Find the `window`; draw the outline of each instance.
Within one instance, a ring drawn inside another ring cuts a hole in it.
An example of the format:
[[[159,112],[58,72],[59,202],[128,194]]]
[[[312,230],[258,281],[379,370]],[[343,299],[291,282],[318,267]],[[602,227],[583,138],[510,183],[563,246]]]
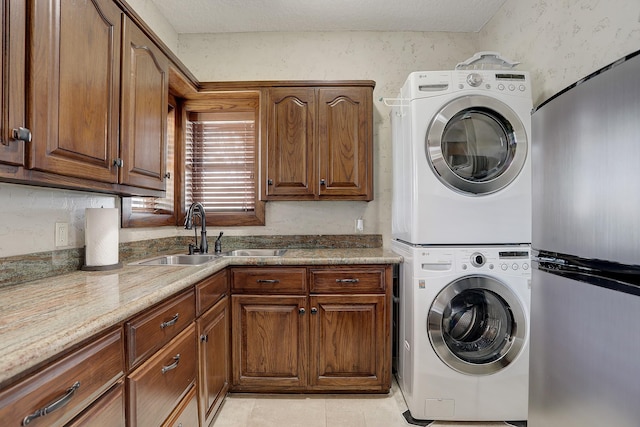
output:
[[[207,213],[207,224],[222,226],[264,225],[264,203],[258,199],[259,153],[259,139],[260,129],[258,93],[243,93],[213,94],[211,99],[186,102],[184,185],[184,210],[193,202],[201,202]]]

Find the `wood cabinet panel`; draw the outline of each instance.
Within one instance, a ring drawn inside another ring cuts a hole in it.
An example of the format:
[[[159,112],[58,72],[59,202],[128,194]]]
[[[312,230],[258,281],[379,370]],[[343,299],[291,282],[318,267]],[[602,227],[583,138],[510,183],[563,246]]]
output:
[[[267,196],[287,195],[306,196],[313,199],[316,191],[316,180],[315,123],[315,92],[313,88],[272,88],[267,91],[267,149],[266,153],[267,177],[265,188]]]
[[[373,179],[372,168],[372,89],[364,87],[354,88],[318,88],[318,122],[320,197],[336,197],[365,200],[372,200]]]
[[[123,60],[121,133],[120,148],[123,165],[120,169],[120,182],[128,185],[159,190],[165,190],[165,171],[168,98],[168,74],[169,66],[168,59],[152,41],[134,24],[125,18]]]
[[[212,308],[205,313],[197,322],[199,369],[199,403],[200,425],[205,426],[209,425],[223,401],[229,387],[230,350],[230,331],[229,298],[225,297]]]
[[[26,106],[25,102],[26,92],[25,84],[26,50],[26,2],[17,0],[0,0],[0,46],[2,57],[2,65],[0,69],[0,163],[19,166],[23,166],[25,162],[25,141],[13,139],[13,130],[22,127],[26,127]]]
[[[260,295],[232,295],[232,319],[233,338],[232,347],[233,369],[233,389],[238,391],[293,390],[303,390],[307,383],[308,326],[306,313],[307,296]]]
[[[370,85],[340,86],[271,87],[267,89],[266,116],[267,137],[263,149],[263,177],[264,181],[262,197],[267,200],[373,200],[373,110],[372,103],[373,81]]]
[[[246,268],[233,268],[231,271],[231,284],[233,292],[269,294],[277,293],[282,294],[307,293],[306,276],[306,268],[300,268],[290,267],[280,268],[258,267],[248,267]]]
[[[372,267],[368,266],[360,267],[338,266],[330,269],[324,268],[309,268],[310,286],[310,292],[315,293],[384,293],[386,289],[388,278],[386,277],[388,272],[385,267]]]
[[[125,414],[124,380],[120,382],[110,390],[89,408],[65,427],[126,427]]]
[[[319,295],[310,297],[311,312],[310,325],[310,384],[313,389],[376,391],[388,390],[390,383],[390,360],[387,356],[387,347],[390,348],[389,329],[386,324],[387,315],[384,295]]]
[[[163,427],[198,427],[198,408],[196,394],[196,388],[194,386],[166,422],[163,425]]]
[[[190,289],[139,315],[125,323],[127,345],[128,365],[132,369],[173,338],[195,319],[195,309],[194,290]]]
[[[162,424],[169,416],[194,383],[196,378],[196,355],[195,326],[192,322],[185,330],[128,376],[127,381],[129,425],[133,427],[156,427]]]
[[[121,33],[122,11],[110,0],[101,0],[78,2],[66,0],[33,1],[30,35],[31,39],[30,74],[28,90],[28,126],[32,131],[33,142],[29,145],[29,168],[75,177],[86,178],[111,183],[117,183],[117,172],[112,163],[118,154],[118,131],[120,76]]]
[[[0,392],[0,418],[4,425],[21,426],[26,417],[30,417],[29,426],[61,426],[77,415],[106,391],[123,376],[124,363],[122,350],[123,342],[121,328],[105,335],[64,357],[24,380]]]
[[[207,278],[195,285],[196,307],[196,315],[199,316],[201,315],[210,308],[224,296],[228,294],[229,290],[229,272],[227,268]]]

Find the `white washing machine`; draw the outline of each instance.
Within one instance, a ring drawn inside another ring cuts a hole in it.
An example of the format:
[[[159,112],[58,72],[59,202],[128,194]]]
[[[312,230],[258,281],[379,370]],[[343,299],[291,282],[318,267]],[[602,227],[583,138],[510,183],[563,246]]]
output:
[[[518,422],[527,420],[528,398],[530,285],[530,249],[527,245],[507,246],[452,247],[417,247],[394,241],[391,248],[405,258],[400,270],[400,315],[398,381],[409,409],[407,420],[479,421],[497,421]]]
[[[402,88],[398,102],[391,110],[393,141],[393,175],[392,238],[415,244],[448,245],[518,244],[531,242],[531,186],[530,141],[532,100],[530,80],[528,72],[475,70],[412,72]]]

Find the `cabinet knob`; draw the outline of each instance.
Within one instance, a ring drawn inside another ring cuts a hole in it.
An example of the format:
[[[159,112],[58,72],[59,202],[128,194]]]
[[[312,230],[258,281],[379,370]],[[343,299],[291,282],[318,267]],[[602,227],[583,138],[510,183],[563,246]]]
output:
[[[117,167],[123,167],[123,160],[121,158],[117,158],[113,160],[113,165]]]
[[[326,181],[325,179],[321,179],[320,181],[320,185],[325,186],[326,186]]]
[[[317,314],[318,310],[316,307],[312,307],[311,310],[311,314]]]
[[[164,178],[169,179],[171,178],[171,174],[172,173],[168,172],[164,174]]]
[[[200,341],[203,342],[208,342],[208,335],[204,334],[200,336]]]
[[[32,138],[32,134],[30,130],[26,128],[20,127],[12,129],[12,135],[13,139],[18,140],[20,140],[26,142],[31,142]]]
[[[273,185],[273,181],[272,179],[268,179],[267,182],[268,185]]]
[[[305,308],[299,308],[299,314],[301,314],[301,315],[305,314],[306,311]]]

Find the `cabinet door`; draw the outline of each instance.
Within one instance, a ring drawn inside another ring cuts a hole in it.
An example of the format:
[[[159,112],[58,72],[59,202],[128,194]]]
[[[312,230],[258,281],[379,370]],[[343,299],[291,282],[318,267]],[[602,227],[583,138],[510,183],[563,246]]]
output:
[[[140,187],[159,190],[165,190],[165,174],[167,118],[168,108],[168,60],[152,41],[131,21],[125,20],[123,59],[121,135],[121,157],[123,162],[120,179],[120,183]]]
[[[25,117],[25,67],[26,61],[25,56],[26,2],[17,0],[1,0],[0,5],[0,47],[2,55],[2,65],[0,69],[0,163],[22,166],[24,165],[24,141],[13,139],[13,130],[26,126]]]
[[[294,196],[296,200],[314,199],[317,185],[315,160],[316,156],[314,139],[315,109],[315,96],[313,88],[272,88],[268,90],[267,103],[267,115],[266,176],[263,185],[263,195],[268,199],[278,200],[278,196]]]
[[[31,37],[30,74],[28,89],[28,126],[32,131],[32,143],[28,145],[29,155],[28,167],[58,174],[112,183],[117,183],[117,170],[112,164],[118,153],[118,130],[120,79],[121,26],[122,12],[111,0],[76,1],[69,0],[35,0],[30,2],[32,12],[30,33]]]
[[[307,378],[308,325],[306,310],[307,296],[273,296],[232,295],[232,328],[234,332],[232,340],[233,389],[240,391],[271,391],[300,390],[306,388]]]
[[[390,329],[386,323],[387,315],[384,295],[364,295],[323,295],[311,296],[310,333],[310,380],[311,388],[317,390],[337,390],[384,391],[390,388],[390,343],[389,339]]]
[[[320,198],[328,198],[358,200],[373,200],[372,147],[372,87],[343,87],[341,88],[318,88],[318,120],[319,176],[320,181],[319,192]]]
[[[208,426],[215,415],[225,396],[229,386],[230,331],[229,298],[225,297],[204,314],[197,322],[199,341],[198,345],[199,371],[198,383],[199,391],[200,426]]]

